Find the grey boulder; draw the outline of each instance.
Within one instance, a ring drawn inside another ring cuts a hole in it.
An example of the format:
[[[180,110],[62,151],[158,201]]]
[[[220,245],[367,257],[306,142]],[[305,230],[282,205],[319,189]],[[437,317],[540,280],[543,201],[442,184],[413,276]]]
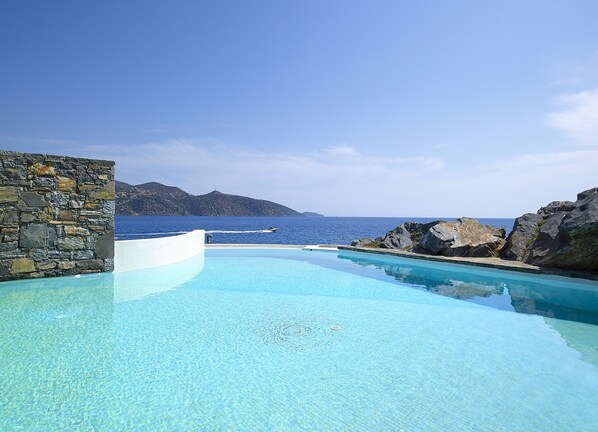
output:
[[[555,212],[546,218],[539,232],[530,249],[530,254],[526,261],[531,264],[553,267],[581,270],[598,271],[598,188],[592,188],[579,194],[572,210]]]
[[[424,252],[434,255],[472,257],[497,257],[505,244],[505,233],[504,229],[495,228],[491,226],[480,224],[477,220],[469,218],[461,218],[453,222],[441,222],[431,227],[427,233],[423,236],[419,245]]]
[[[543,218],[540,214],[531,213],[527,213],[515,219],[513,229],[507,238],[506,245],[501,254],[501,257],[505,259],[524,261],[528,256],[530,247],[537,235],[540,228],[539,225]]]

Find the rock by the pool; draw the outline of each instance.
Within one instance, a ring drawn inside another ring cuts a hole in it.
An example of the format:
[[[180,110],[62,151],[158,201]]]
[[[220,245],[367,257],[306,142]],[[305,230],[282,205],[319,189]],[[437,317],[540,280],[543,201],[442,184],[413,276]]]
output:
[[[506,240],[507,244],[500,256],[505,259],[523,261],[529,256],[529,248],[538,233],[539,227],[539,223],[544,220],[542,215],[534,213],[527,213],[515,219],[513,229]]]
[[[381,240],[381,238],[374,239],[369,237],[365,237],[357,240],[354,240],[351,244],[351,246],[360,247],[378,247],[379,244]]]
[[[513,229],[507,240],[507,245],[503,251],[502,258],[517,260],[540,266],[563,268],[577,270],[598,271],[598,188],[593,188],[578,194],[576,203],[565,201],[556,201],[538,210],[537,214],[526,214],[516,219]]]
[[[529,254],[525,261],[531,264],[552,267],[592,271],[598,271],[598,188],[592,188],[579,194],[573,208],[565,211],[558,211],[544,218],[537,235],[529,249]]]
[[[477,220],[469,218],[461,218],[453,222],[441,222],[431,227],[427,233],[423,236],[419,245],[423,250],[423,252],[435,255],[470,257],[497,257],[505,244],[505,230],[486,225],[480,224]]]
[[[429,223],[407,222],[400,225],[393,230],[388,232],[381,241],[380,246],[381,248],[394,249],[411,250],[417,247],[418,244],[431,227],[441,222],[437,220]]]

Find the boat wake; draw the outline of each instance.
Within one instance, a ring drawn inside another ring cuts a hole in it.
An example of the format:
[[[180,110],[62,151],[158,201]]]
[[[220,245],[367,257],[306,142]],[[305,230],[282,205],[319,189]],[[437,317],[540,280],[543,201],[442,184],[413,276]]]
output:
[[[185,234],[191,231],[169,231],[167,232],[160,232],[138,233],[129,233],[117,234],[116,239],[128,237],[141,237],[164,236],[168,236],[178,234]],[[277,228],[267,228],[269,229],[251,230],[205,230],[206,234],[238,234],[261,233],[272,233],[277,231]]]
[[[272,229],[252,230],[206,230],[206,233],[211,234],[235,234],[256,233],[271,233],[276,232],[276,229]]]

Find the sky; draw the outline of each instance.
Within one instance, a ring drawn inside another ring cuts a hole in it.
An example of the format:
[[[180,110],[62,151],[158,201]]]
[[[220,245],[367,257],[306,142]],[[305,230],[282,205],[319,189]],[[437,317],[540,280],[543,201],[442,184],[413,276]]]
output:
[[[299,211],[314,211],[330,216],[459,217],[515,217],[557,200],[575,200],[576,194],[598,184],[598,2],[573,0],[437,1],[318,0],[286,1],[51,1],[9,0],[0,2],[0,149],[116,160],[116,179],[133,184],[156,181],[199,195],[213,190],[279,202]]]

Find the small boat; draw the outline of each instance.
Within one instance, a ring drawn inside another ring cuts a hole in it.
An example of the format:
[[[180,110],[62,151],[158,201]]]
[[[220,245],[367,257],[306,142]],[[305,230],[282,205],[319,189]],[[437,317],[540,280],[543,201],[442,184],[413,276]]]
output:
[[[275,227],[271,227],[269,228],[265,231],[274,232],[278,231],[278,228]]]

